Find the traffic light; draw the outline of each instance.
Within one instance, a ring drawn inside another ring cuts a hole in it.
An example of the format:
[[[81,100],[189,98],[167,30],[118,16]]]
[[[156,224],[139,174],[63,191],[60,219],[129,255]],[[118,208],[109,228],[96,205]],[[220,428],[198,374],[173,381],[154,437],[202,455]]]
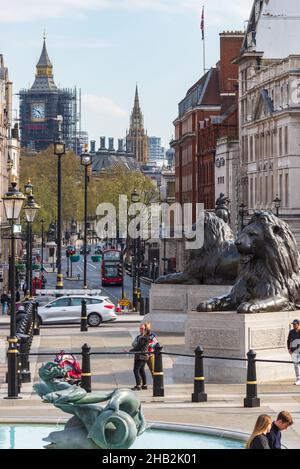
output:
[[[117,268],[118,274],[119,277],[123,277],[123,264],[121,263],[119,263]]]

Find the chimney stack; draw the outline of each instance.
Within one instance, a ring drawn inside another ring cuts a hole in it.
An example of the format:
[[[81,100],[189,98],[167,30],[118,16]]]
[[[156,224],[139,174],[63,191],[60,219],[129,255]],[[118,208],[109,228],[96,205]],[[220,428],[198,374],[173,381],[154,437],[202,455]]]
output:
[[[109,138],[109,151],[114,151],[114,138]]]
[[[100,150],[106,150],[105,144],[106,138],[107,137],[100,137]]]

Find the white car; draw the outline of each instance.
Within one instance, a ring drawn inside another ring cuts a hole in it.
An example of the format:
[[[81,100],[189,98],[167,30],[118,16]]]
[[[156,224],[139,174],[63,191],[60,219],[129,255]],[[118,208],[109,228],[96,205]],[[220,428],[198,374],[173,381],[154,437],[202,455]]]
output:
[[[115,306],[107,296],[87,296],[71,295],[69,296],[64,296],[54,299],[45,305],[38,308],[38,320],[41,325],[47,324],[66,323],[80,323],[81,319],[81,301],[84,299],[87,303],[87,322],[90,327],[98,327],[102,322],[115,321],[117,318]]]

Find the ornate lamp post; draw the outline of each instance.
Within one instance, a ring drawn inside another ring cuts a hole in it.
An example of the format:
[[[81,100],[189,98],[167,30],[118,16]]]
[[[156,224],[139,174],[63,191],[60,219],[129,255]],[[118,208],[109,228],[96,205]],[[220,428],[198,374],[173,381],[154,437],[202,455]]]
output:
[[[242,202],[239,207],[240,210],[239,211],[240,216],[241,220],[241,232],[244,228],[244,217],[246,213],[246,205]]]
[[[27,227],[26,248],[26,254],[27,252],[26,259],[26,291],[29,291],[30,283],[30,266],[32,262],[32,258],[30,258],[30,248],[31,230],[31,226],[29,222],[27,220]],[[28,179],[28,181],[24,186],[24,191],[27,198],[32,194],[33,190],[33,186],[30,179]]]
[[[11,302],[10,325],[10,335],[8,339],[8,394],[7,398],[11,399],[18,398],[18,353],[17,344],[18,340],[16,336],[16,310],[15,287],[15,231],[15,224],[18,220],[25,197],[22,193],[18,191],[16,182],[12,180],[11,186],[6,194],[2,198],[6,217],[11,227],[11,259],[10,268],[11,270],[10,274],[11,282]]]
[[[84,269],[83,288],[87,290],[87,219],[88,199],[88,189],[87,191],[88,183],[88,167],[91,166],[92,162],[92,155],[86,151],[81,155],[81,165],[84,166],[85,175],[84,176]]]
[[[133,252],[132,269],[133,291],[133,302],[132,300],[133,308],[136,312],[137,311],[138,305],[138,296],[139,290],[138,292],[139,286],[138,288],[139,278],[138,280],[139,274],[139,269],[137,265],[138,255],[137,249],[138,245],[137,240],[135,235],[133,242]],[[139,193],[135,190],[134,191],[131,195],[131,203],[138,203],[140,199]]]
[[[279,217],[279,210],[281,206],[281,198],[280,200],[277,194],[276,196],[273,202],[274,202],[274,203],[276,210],[276,216]]]
[[[46,220],[43,218],[40,220],[41,224],[41,243],[42,243],[41,250],[41,271],[43,275],[44,269],[44,264],[43,266],[44,258],[44,225]]]
[[[54,144],[54,153],[58,158],[57,175],[58,179],[57,202],[57,265],[57,276],[56,289],[63,289],[63,278],[61,265],[62,249],[62,186],[61,162],[61,158],[65,153],[65,144],[62,139],[62,116],[57,116],[58,124],[58,137]]]
[[[29,278],[29,285],[30,297],[32,298],[33,294],[32,283],[32,243],[32,225],[34,221],[37,212],[40,208],[40,206],[35,202],[33,194],[30,194],[27,198],[27,202],[25,206],[24,207],[26,218],[30,228],[29,233],[30,233],[29,240],[29,257],[30,261]]]

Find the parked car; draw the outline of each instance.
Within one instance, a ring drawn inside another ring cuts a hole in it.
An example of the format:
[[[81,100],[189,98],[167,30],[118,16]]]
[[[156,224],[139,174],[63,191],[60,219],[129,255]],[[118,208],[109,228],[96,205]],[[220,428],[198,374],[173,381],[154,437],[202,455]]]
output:
[[[94,251],[95,254],[97,255],[101,255],[103,251],[102,248],[102,246],[100,245],[96,245]]]
[[[38,308],[38,320],[41,325],[47,324],[66,323],[64,324],[80,323],[81,317],[81,302],[83,299],[87,301],[87,322],[89,326],[94,327],[100,326],[102,322],[115,321],[117,318],[115,306],[107,296],[89,296],[71,295],[54,299],[47,304]]]

